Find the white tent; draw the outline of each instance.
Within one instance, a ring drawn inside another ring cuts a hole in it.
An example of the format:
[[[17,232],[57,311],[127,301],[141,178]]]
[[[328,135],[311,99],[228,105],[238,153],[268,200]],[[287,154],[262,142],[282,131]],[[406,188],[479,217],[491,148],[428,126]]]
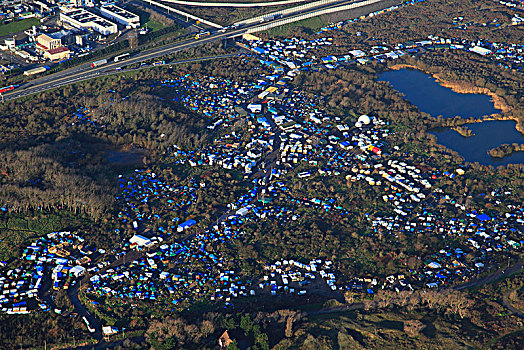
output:
[[[130,239],[130,243],[132,244],[135,243],[139,246],[148,246],[152,244],[152,241],[149,239],[140,235],[135,235]]]

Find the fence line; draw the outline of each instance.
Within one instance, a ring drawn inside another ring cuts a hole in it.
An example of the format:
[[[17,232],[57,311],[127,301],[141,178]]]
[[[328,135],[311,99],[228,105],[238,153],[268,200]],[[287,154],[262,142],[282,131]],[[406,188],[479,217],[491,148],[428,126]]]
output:
[[[158,2],[150,0],[140,0],[143,2],[165,9],[169,12],[173,12],[184,16],[189,19],[190,18],[212,27],[217,28],[222,28],[223,26],[213,22],[204,19],[183,11],[170,7]]]
[[[349,10],[360,7],[371,5],[385,0],[366,0],[360,2],[344,5],[338,7],[330,8],[300,15],[272,22],[262,26],[258,26],[254,28],[247,29],[246,33],[250,34],[270,29],[279,26],[318,16],[331,13]]]
[[[237,3],[233,2],[228,3],[218,2],[199,2],[193,1],[171,0],[162,0],[162,1],[179,5],[191,6],[204,7],[222,7],[245,8],[268,7],[273,6],[288,5],[307,1],[309,0],[285,0],[268,2],[250,3]]]
[[[293,13],[298,11],[307,9],[327,4],[334,2],[340,2],[340,0],[321,0],[301,5],[290,8],[269,13],[240,21],[234,24],[248,24],[258,22],[266,17],[275,16],[281,16]]]

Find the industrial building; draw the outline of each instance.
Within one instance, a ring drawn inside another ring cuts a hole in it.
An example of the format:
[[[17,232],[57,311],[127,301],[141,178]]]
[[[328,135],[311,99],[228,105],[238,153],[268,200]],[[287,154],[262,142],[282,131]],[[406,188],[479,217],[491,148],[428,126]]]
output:
[[[67,23],[72,26],[76,28],[83,29],[87,29],[95,31],[103,35],[108,35],[112,34],[117,33],[118,29],[116,24],[109,21],[90,12],[83,9],[73,9],[69,10],[63,10],[60,14],[60,19],[63,23]]]
[[[117,6],[112,5],[101,6],[100,11],[103,16],[127,27],[136,28],[140,27],[140,20],[139,16]]]
[[[39,47],[43,50],[49,50],[58,48],[62,46],[62,44],[61,39],[57,38],[54,38],[46,34],[42,34],[37,37],[37,41],[38,47]]]
[[[28,76],[33,75],[45,72],[47,69],[44,67],[38,67],[36,68],[35,68],[24,71],[23,75]]]
[[[61,60],[70,58],[71,52],[68,48],[62,46],[57,48],[48,50],[44,52],[44,57],[49,59],[53,61],[57,60]]]

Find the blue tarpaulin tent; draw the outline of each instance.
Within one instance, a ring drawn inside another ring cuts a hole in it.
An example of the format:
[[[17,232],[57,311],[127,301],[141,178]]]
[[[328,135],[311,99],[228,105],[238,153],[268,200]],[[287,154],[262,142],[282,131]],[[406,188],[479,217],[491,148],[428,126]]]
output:
[[[486,214],[479,214],[481,215],[477,215],[476,218],[481,221],[488,221],[492,219]]]

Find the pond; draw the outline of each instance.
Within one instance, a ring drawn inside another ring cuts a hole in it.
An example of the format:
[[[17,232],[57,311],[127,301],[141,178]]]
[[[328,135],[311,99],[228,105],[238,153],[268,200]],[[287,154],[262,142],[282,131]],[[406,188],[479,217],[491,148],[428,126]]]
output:
[[[133,149],[131,150],[106,150],[106,160],[109,164],[118,165],[128,166],[135,165],[142,165],[142,157],[145,155],[138,150]]]
[[[388,81],[394,89],[404,94],[407,100],[417,106],[420,110],[429,114],[434,117],[441,115],[445,118],[451,118],[457,116],[465,118],[475,117],[476,118],[501,112],[496,109],[490,96],[478,94],[465,94],[457,93],[448,88],[442,86],[431,76],[416,70],[404,69],[399,70],[389,71],[384,72],[379,75],[379,81]]]
[[[486,121],[481,123],[466,124],[467,127],[472,130],[475,135],[470,137],[464,137],[457,132],[447,128],[438,129],[431,132],[437,137],[439,143],[457,152],[469,162],[479,162],[479,164],[497,166],[511,164],[517,164],[524,163],[524,152],[516,152],[504,158],[493,158],[488,153],[490,149],[500,146],[501,144],[524,143],[524,136],[516,130],[514,121]]]
[[[464,118],[476,117],[475,118],[501,112],[494,105],[489,96],[477,94],[465,94],[457,93],[448,88],[441,86],[433,77],[416,70],[403,69],[399,70],[382,72],[379,76],[379,81],[388,81],[394,89],[404,94],[407,99],[422,111],[427,113],[434,117],[441,115],[445,118],[460,116]],[[437,135],[438,143],[458,152],[467,162],[479,162],[480,164],[497,166],[511,164],[524,163],[524,152],[516,152],[504,158],[494,158],[489,155],[489,150],[503,144],[524,143],[524,136],[516,130],[514,121],[487,121],[482,123],[466,124],[476,134],[471,137],[463,137],[457,132],[448,128],[434,130],[430,133]]]

